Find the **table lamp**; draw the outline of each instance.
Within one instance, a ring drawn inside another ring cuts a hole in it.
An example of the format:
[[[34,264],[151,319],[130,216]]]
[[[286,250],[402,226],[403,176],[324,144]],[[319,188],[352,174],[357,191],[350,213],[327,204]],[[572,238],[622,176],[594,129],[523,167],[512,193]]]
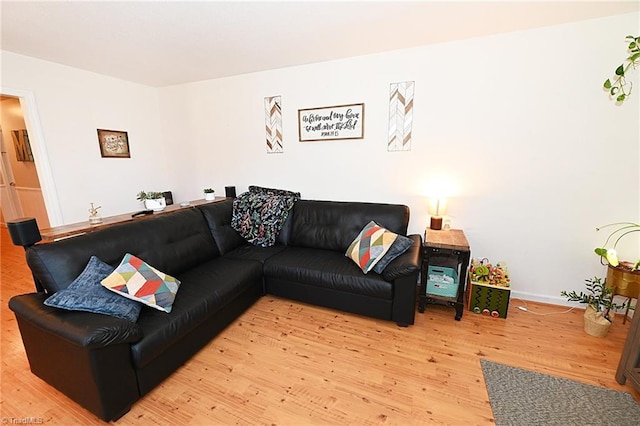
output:
[[[446,211],[446,198],[432,198],[430,204],[429,212],[431,216],[430,223],[430,228],[434,230],[442,230],[443,216]]]

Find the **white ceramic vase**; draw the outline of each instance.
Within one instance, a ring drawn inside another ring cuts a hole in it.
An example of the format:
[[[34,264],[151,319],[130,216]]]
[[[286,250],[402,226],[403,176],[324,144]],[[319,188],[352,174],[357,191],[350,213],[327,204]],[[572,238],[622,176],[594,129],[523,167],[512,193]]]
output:
[[[166,201],[164,197],[157,199],[150,199],[144,200],[144,204],[146,209],[149,210],[153,210],[151,211],[158,212],[164,210],[166,207]]]
[[[215,199],[215,193],[204,193],[204,199],[208,201],[211,201]]]

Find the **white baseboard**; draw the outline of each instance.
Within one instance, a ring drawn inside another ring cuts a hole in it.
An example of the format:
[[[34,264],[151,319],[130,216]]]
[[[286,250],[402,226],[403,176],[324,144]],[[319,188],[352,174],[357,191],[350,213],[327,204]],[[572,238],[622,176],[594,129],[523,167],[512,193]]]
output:
[[[511,290],[511,300],[520,300],[531,301],[556,305],[579,308],[580,309],[585,309],[587,305],[574,302],[570,302],[560,296],[549,296]],[[620,304],[626,301],[627,297],[616,296],[616,303]],[[634,314],[634,310],[629,310],[628,317],[632,318]],[[616,313],[624,314],[625,309],[616,310]],[[632,298],[631,302],[632,306],[637,305],[637,300],[634,302]]]
[[[569,302],[561,296],[549,296],[531,293],[512,290],[511,295],[511,299],[520,299],[524,300],[550,304],[557,305],[572,307],[580,307],[584,308],[584,305],[578,304],[580,303]]]

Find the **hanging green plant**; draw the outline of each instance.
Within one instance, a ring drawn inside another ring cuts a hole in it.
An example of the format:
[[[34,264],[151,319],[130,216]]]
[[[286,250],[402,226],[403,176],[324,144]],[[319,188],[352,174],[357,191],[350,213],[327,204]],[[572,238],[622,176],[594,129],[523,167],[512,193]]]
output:
[[[635,68],[640,61],[640,37],[636,36],[628,35],[625,39],[629,41],[628,50],[630,54],[621,65],[616,68],[613,81],[608,78],[604,83],[604,88],[608,90],[610,97],[615,99],[617,102],[622,103],[630,96],[633,85],[631,81],[627,81],[626,77],[628,69],[631,67]]]

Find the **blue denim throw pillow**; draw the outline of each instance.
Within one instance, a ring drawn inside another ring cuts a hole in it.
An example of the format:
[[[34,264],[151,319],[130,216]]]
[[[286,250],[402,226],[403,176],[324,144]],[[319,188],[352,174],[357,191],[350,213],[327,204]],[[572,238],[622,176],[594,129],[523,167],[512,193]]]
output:
[[[407,251],[413,244],[413,239],[400,235],[398,237],[393,243],[391,247],[383,257],[380,261],[378,261],[372,269],[375,273],[381,274],[389,263]]]
[[[106,289],[101,285],[101,281],[112,273],[115,269],[94,256],[92,256],[82,273],[66,288],[57,292],[45,300],[44,305],[52,307],[75,311],[83,311],[108,315],[136,322],[142,308],[141,304],[132,300],[128,299]]]

